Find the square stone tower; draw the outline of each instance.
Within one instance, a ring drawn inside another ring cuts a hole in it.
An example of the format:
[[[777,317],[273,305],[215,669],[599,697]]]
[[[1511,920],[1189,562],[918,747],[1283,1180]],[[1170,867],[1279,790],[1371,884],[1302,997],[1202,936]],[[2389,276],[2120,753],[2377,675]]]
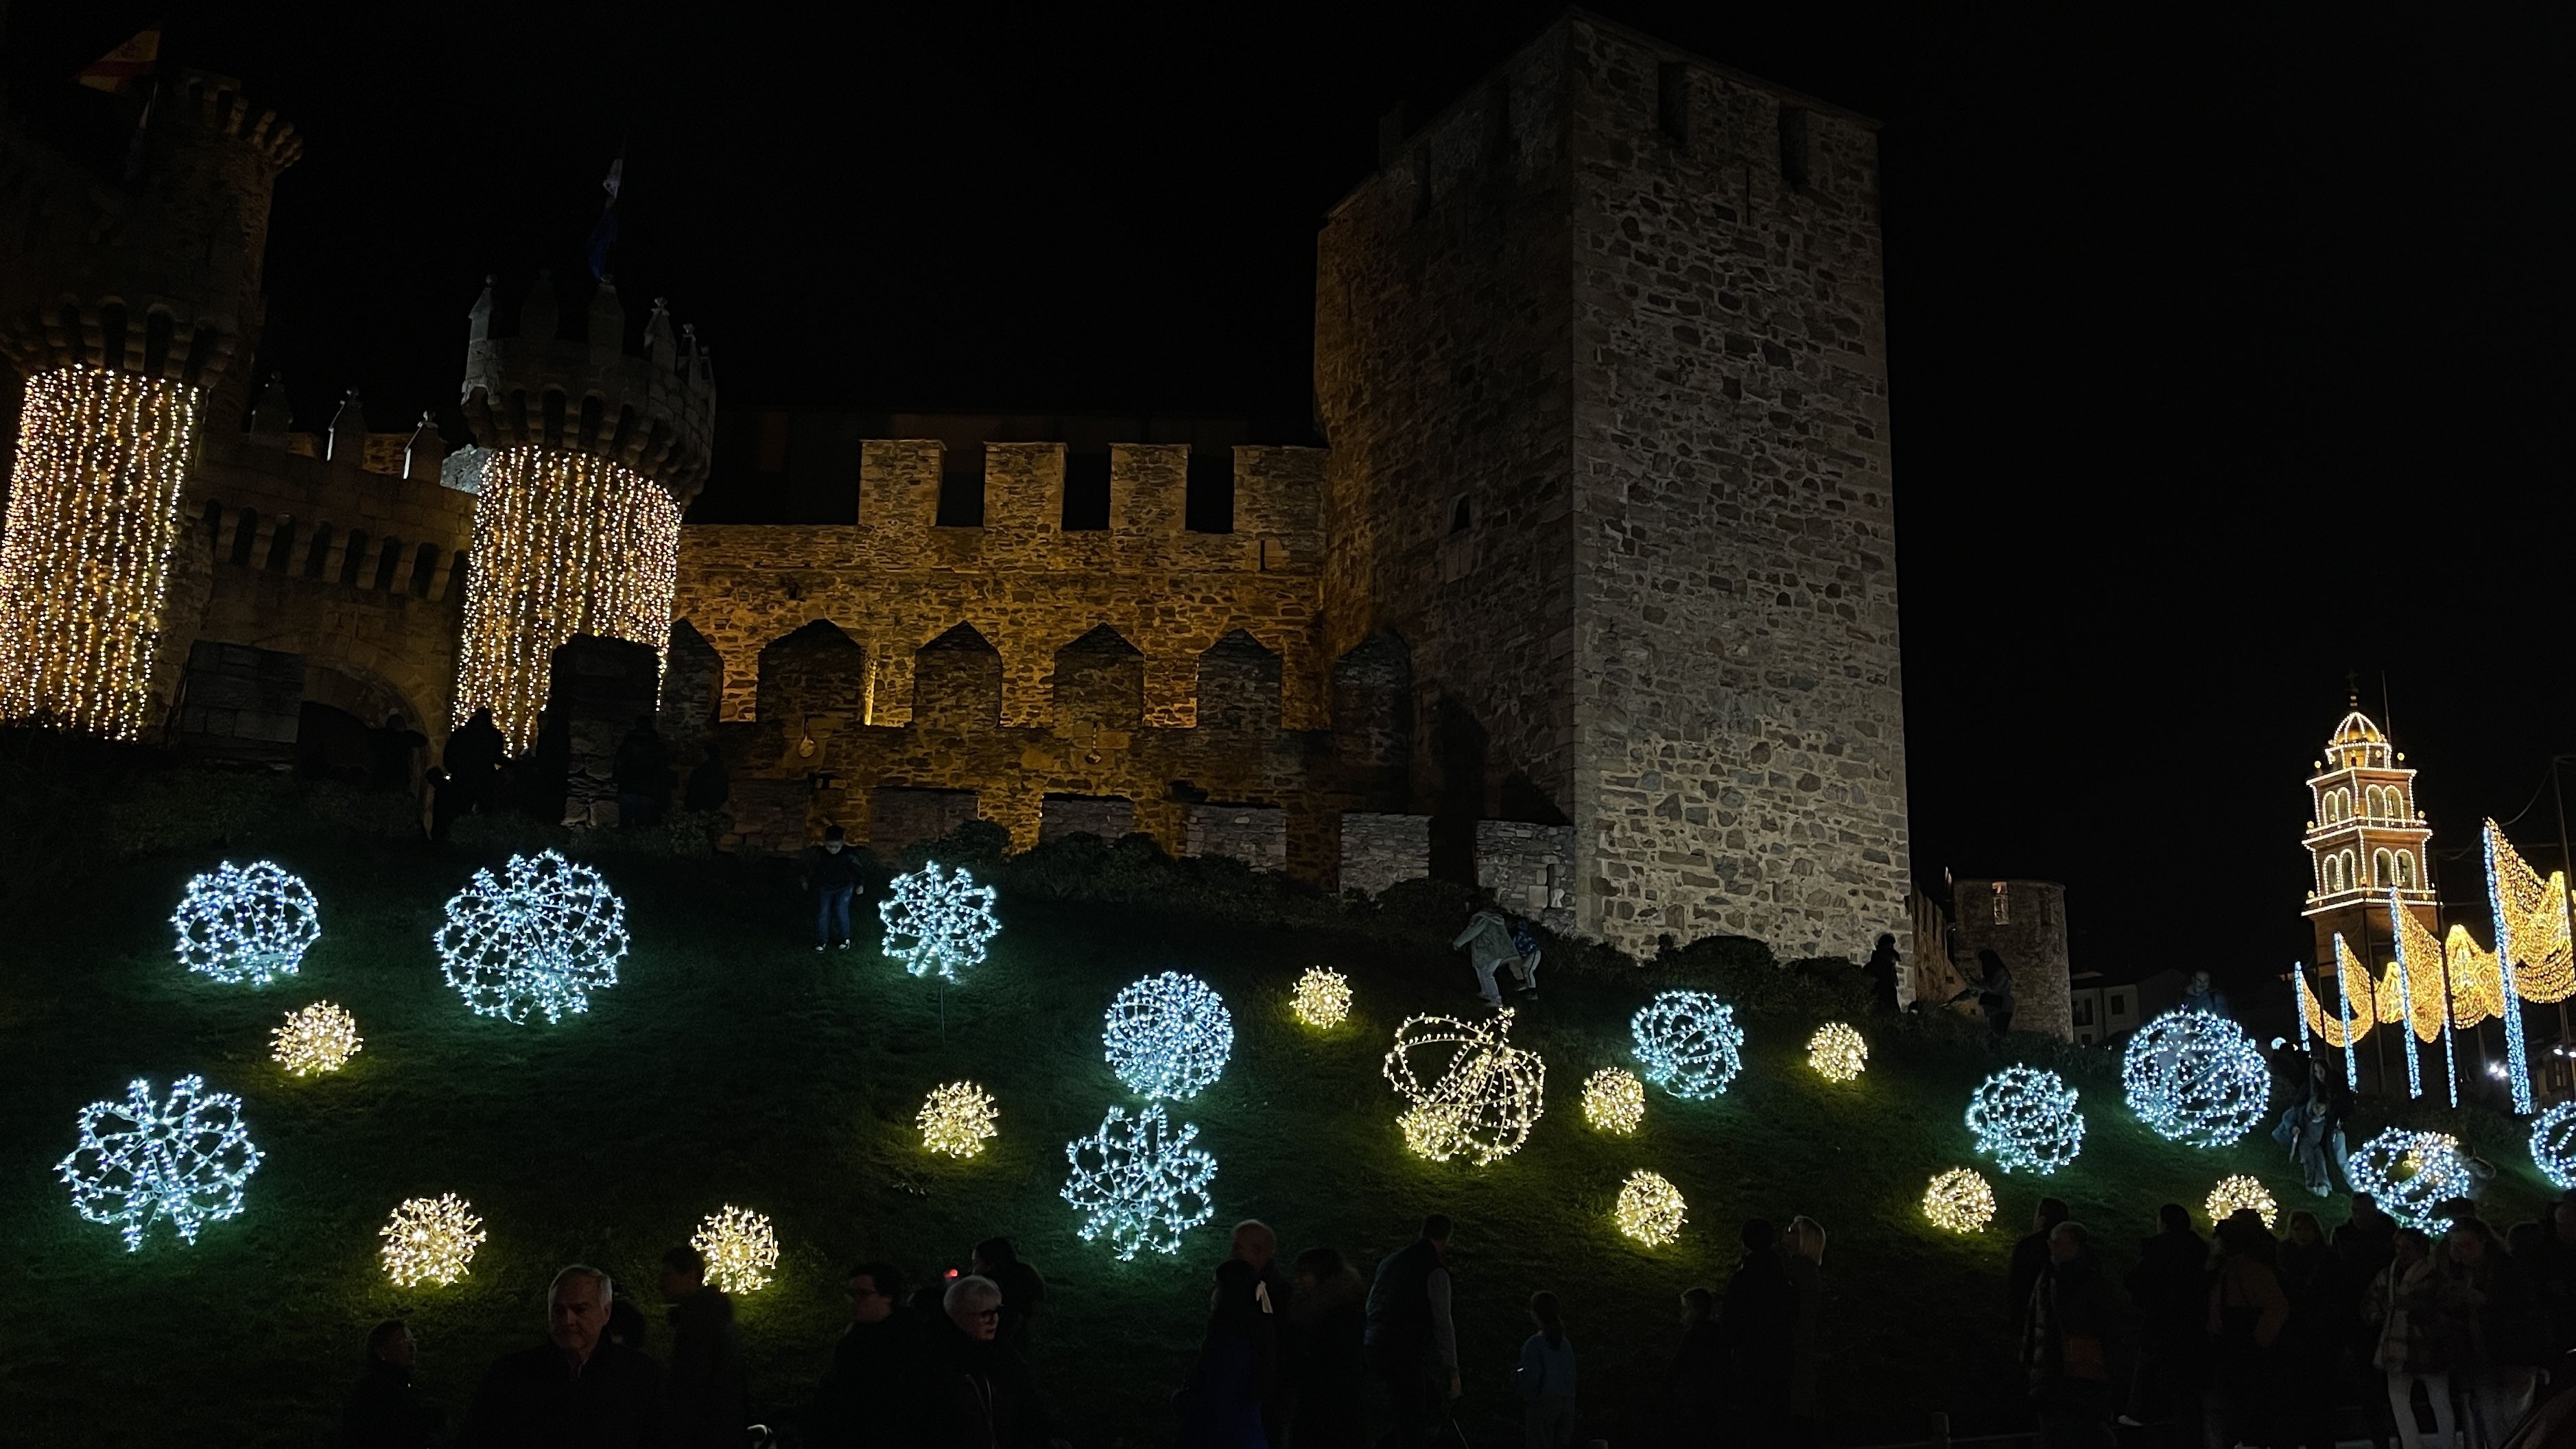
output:
[[[1909,869],[1881,260],[1872,123],[1578,11],[1563,17],[1463,98],[1411,134],[1389,126],[1378,171],[1333,210],[1319,241],[1316,381],[1328,458],[1327,656],[1387,629],[1410,646],[1415,687],[1413,792],[1434,817],[1434,862],[1481,817],[1573,825],[1575,925],[1633,950],[1720,933],[1763,937],[1785,955],[1865,953],[1880,932],[1906,932]]]

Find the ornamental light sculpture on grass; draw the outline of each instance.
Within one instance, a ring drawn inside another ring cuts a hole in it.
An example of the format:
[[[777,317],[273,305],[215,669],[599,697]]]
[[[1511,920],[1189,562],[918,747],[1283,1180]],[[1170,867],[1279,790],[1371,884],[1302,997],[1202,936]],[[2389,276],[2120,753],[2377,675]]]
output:
[[[264,985],[277,977],[297,974],[302,956],[320,936],[314,895],[302,880],[271,861],[259,861],[241,868],[224,861],[216,871],[193,877],[170,921],[177,932],[176,953],[183,967],[226,984]]]
[[[78,1116],[79,1146],[56,1166],[62,1181],[71,1188],[74,1208],[88,1221],[119,1226],[128,1251],[138,1250],[151,1224],[167,1219],[183,1242],[192,1244],[204,1223],[231,1218],[243,1209],[243,1186],[262,1160],[241,1119],[241,1100],[232,1094],[207,1092],[202,1078],[192,1075],[175,1081],[167,1098],[156,1101],[149,1080],[133,1080],[124,1099],[92,1102]]]
[[[1293,1013],[1305,1025],[1318,1029],[1329,1029],[1347,1018],[1351,1004],[1351,992],[1347,979],[1339,972],[1318,966],[1309,969],[1299,978],[1292,992],[1291,1004]]]
[[[1229,1059],[1235,1035],[1230,1013],[1217,993],[1196,977],[1168,972],[1132,983],[1115,997],[1106,1014],[1103,1039],[1106,1060],[1126,1087],[1148,1099],[1189,1100],[1219,1079]]]
[[[2000,1169],[2008,1173],[2025,1167],[2045,1176],[2073,1162],[2081,1150],[2086,1125],[2077,1109],[2078,1093],[2054,1072],[2017,1065],[1990,1076],[1974,1093],[1966,1113],[1966,1123],[1974,1135],[1976,1152],[1993,1157]]]
[[[573,864],[550,849],[533,858],[514,855],[501,875],[479,869],[466,889],[447,902],[445,923],[434,938],[446,979],[477,1013],[520,1023],[539,1013],[551,1024],[587,1010],[591,993],[616,985],[618,964],[628,952],[622,903],[593,868]]]
[[[1922,1210],[1929,1221],[1944,1231],[1960,1234],[1982,1232],[1995,1215],[1996,1206],[1991,1187],[1981,1175],[1969,1168],[1955,1168],[1942,1172],[1931,1179],[1922,1200]]]
[[[2205,1212],[2213,1224],[2223,1222],[2237,1210],[2255,1210],[2268,1230],[2276,1224],[2278,1212],[2277,1201],[2258,1179],[2242,1174],[2235,1174],[2221,1179],[2213,1188],[2204,1203]]]
[[[1649,1246],[1665,1246],[1677,1241],[1686,1220],[1686,1201],[1676,1186],[1659,1174],[1641,1169],[1631,1173],[1623,1184],[1615,1204],[1614,1215],[1622,1233]]]
[[[2473,1186],[2467,1160],[2456,1138],[2446,1134],[2391,1128],[2349,1156],[2348,1174],[2355,1193],[2370,1193],[2381,1210],[2404,1225],[2428,1231],[2437,1225],[2437,1205],[2450,1198],[2470,1196]]]
[[[1832,1022],[1819,1027],[1808,1042],[1808,1058],[1810,1066],[1828,1081],[1839,1083],[1853,1080],[1866,1069],[1868,1051],[1866,1042],[1854,1027],[1842,1022]]]
[[[1582,1092],[1582,1109],[1586,1122],[1596,1130],[1617,1135],[1632,1135],[1641,1124],[1645,1108],[1645,1096],[1642,1082],[1632,1073],[1622,1068],[1613,1067],[1597,1070],[1586,1079]]]
[[[770,1221],[762,1214],[728,1204],[718,1213],[708,1215],[689,1242],[705,1259],[707,1281],[727,1293],[738,1296],[765,1287],[778,1262],[779,1250]]]
[[[411,1198],[399,1204],[380,1231],[380,1257],[388,1279],[397,1286],[410,1287],[424,1282],[446,1287],[469,1274],[472,1258],[488,1236],[468,1202],[449,1192],[437,1198]]]
[[[925,1150],[961,1159],[981,1154],[985,1141],[995,1136],[998,1111],[995,1100],[973,1081],[962,1081],[939,1086],[930,1093],[916,1118]]]
[[[1187,1230],[1210,1221],[1215,1211],[1209,1189],[1218,1166],[1212,1155],[1192,1145],[1198,1132],[1194,1123],[1172,1129],[1159,1102],[1130,1117],[1124,1107],[1110,1107],[1095,1133],[1066,1143],[1070,1175],[1059,1194],[1084,1216],[1077,1233],[1086,1242],[1106,1236],[1122,1261],[1131,1260],[1144,1249],[1175,1255]]]
[[[1631,1018],[1634,1049],[1646,1080],[1683,1099],[1704,1100],[1723,1094],[1741,1069],[1742,1030],[1733,1022],[1732,1007],[1706,992],[1668,991],[1658,995]]]
[[[1505,1038],[1514,1013],[1507,1007],[1480,1024],[1442,1016],[1414,1017],[1402,1024],[1382,1067],[1386,1078],[1410,1105],[1397,1119],[1409,1150],[1438,1162],[1466,1155],[1482,1168],[1524,1146],[1544,1107],[1544,1061],[1535,1053],[1510,1046]]]
[[[2232,1145],[2261,1123],[2269,1099],[2270,1075],[2262,1052],[2234,1021],[2206,1011],[2182,1009],[2163,1013],[2133,1033],[2123,1055],[2122,1079],[2131,1112],[2162,1137],[2204,1148]]]
[[[879,912],[884,931],[882,954],[903,964],[909,975],[954,981],[961,970],[983,963],[988,945],[1002,929],[994,910],[998,897],[993,887],[976,884],[966,868],[945,872],[937,862],[928,862],[921,870],[894,877],[888,897],[880,902]]]
[[[2536,1167],[2554,1184],[2563,1190],[2576,1190],[2576,1102],[2561,1102],[2534,1118],[2530,1132],[2530,1149]]]
[[[347,1010],[327,1001],[315,1003],[286,1015],[282,1024],[272,1031],[273,1059],[299,1078],[339,1071],[363,1046],[363,1038],[357,1033],[355,1020]]]

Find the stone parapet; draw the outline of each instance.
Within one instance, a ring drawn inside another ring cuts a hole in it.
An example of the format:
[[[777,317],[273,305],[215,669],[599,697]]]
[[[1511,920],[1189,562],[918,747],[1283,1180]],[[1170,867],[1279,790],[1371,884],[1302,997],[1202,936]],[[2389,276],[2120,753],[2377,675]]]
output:
[[[1343,892],[1358,891],[1373,895],[1399,882],[1429,876],[1430,817],[1426,815],[1347,812],[1340,817],[1340,849],[1337,888]]]

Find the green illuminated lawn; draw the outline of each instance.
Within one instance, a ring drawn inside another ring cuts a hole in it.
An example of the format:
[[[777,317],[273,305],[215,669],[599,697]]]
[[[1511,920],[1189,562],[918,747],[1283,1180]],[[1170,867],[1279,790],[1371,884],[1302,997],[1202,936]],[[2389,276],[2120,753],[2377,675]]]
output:
[[[1683,973],[1559,966],[1512,1036],[1548,1061],[1550,1110],[1526,1151],[1489,1169],[1432,1165],[1404,1154],[1378,1058],[1405,1014],[1467,1007],[1466,972],[1414,934],[1251,925],[1194,897],[1193,913],[1004,896],[1005,931],[987,965],[945,996],[861,947],[818,957],[791,870],[779,863],[609,854],[595,859],[625,898],[636,949],[622,980],[587,1016],[550,1029],[472,1017],[441,981],[428,943],[446,896],[505,850],[438,849],[321,822],[294,786],[255,786],[274,798],[208,826],[148,829],[159,843],[121,859],[118,831],[19,820],[20,882],[1,940],[0,1240],[10,1244],[16,1300],[0,1319],[0,1393],[17,1433],[213,1443],[316,1442],[337,1413],[366,1326],[398,1313],[421,1335],[423,1391],[459,1414],[486,1360],[537,1335],[543,1281],[563,1261],[600,1262],[657,1318],[649,1264],[726,1202],[768,1212],[784,1247],[778,1281],[740,1305],[759,1395],[782,1413],[803,1402],[838,1330],[841,1266],[879,1255],[925,1270],[960,1264],[974,1239],[1007,1231],[1052,1284],[1038,1330],[1046,1384],[1083,1445],[1164,1443],[1228,1222],[1257,1214],[1279,1227],[1285,1253],[1328,1242],[1364,1260],[1401,1243],[1426,1209],[1454,1215],[1469,1427],[1488,1443],[1517,1412],[1509,1381],[1529,1291],[1551,1287],[1564,1298],[1594,1433],[1627,1443],[1674,1340],[1678,1290],[1723,1284],[1741,1218],[1809,1213],[1829,1226],[1827,1362],[1865,1371],[1870,1394],[1828,1398],[1847,1438],[1899,1437],[1942,1408],[1970,1429],[2016,1413],[2017,1378],[1998,1325],[2006,1231],[1953,1240],[1928,1230],[1914,1205],[1931,1173],[1968,1160],[1960,1113],[1969,1089],[2008,1057],[1965,1033],[1870,1023],[1871,1069],[1855,1084],[1826,1085],[1803,1062],[1815,1012],[1751,1013],[1746,1073],[1726,1098],[1694,1105],[1652,1093],[1643,1131],[1620,1141],[1584,1129],[1575,1095],[1589,1070],[1625,1061],[1627,1015]],[[1165,968],[1201,974],[1232,1004],[1238,1044],[1223,1081],[1175,1113],[1219,1159],[1217,1219],[1179,1257],[1122,1263],[1073,1237],[1062,1146],[1127,1097],[1100,1058],[1099,1017],[1118,986]],[[182,1249],[163,1227],[139,1254],[74,1216],[54,1175],[83,1102],[193,1071],[241,1097],[264,1162],[244,1213]],[[2112,1060],[2024,1038],[2015,1044],[2083,1087],[2091,1132],[2082,1161],[2044,1184],[2109,1237],[2115,1276],[2161,1200],[2198,1201],[2218,1175],[2242,1169],[2300,1200],[2268,1141],[2202,1154],[2153,1140],[2120,1109]],[[263,854],[305,874],[320,898],[325,932],[298,979],[254,991],[187,977],[171,963],[165,918],[190,873]],[[376,1228],[399,1199],[449,1190],[471,1199],[491,1235],[465,1284],[396,1292],[376,1270]],[[266,1060],[268,1030],[286,1010],[326,997],[354,1011],[367,1046],[339,1076],[296,1082]],[[957,1165],[922,1154],[911,1118],[929,1087],[965,1076],[1000,1100],[1002,1134],[983,1157]],[[1648,1253],[1614,1234],[1608,1212],[1620,1180],[1640,1166],[1672,1178],[1691,1204],[1682,1244]],[[1296,973],[1321,961],[1353,977],[1354,1018],[1327,1035],[1299,1028],[1285,1006]],[[2511,1141],[2492,1142],[2500,1216],[2529,1213],[2541,1188]],[[2027,1219],[2039,1181],[1996,1178],[2005,1225]],[[29,888],[30,849],[54,853]]]

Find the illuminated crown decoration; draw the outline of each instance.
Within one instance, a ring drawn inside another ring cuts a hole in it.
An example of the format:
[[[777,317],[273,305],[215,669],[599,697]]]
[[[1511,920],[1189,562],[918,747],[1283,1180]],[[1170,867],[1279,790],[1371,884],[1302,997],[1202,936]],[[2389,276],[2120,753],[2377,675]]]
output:
[[[466,889],[447,902],[445,923],[435,938],[446,979],[476,1012],[521,1024],[538,1012],[550,1023],[587,1011],[590,993],[616,985],[618,963],[629,949],[621,902],[594,869],[570,863],[551,849],[535,857],[513,856],[501,877],[479,869]]]
[[[319,937],[316,898],[302,880],[270,861],[258,861],[245,868],[223,862],[216,871],[193,877],[170,921],[177,932],[176,955],[187,969],[225,983],[263,985],[276,977],[297,974],[302,956]]]
[[[1439,1162],[1467,1155],[1481,1168],[1524,1146],[1544,1107],[1545,1066],[1538,1054],[1509,1046],[1505,1038],[1514,1012],[1504,1008],[1482,1023],[1441,1016],[1411,1017],[1400,1027],[1382,1068],[1392,1087],[1410,1104],[1397,1120],[1411,1150]]]

